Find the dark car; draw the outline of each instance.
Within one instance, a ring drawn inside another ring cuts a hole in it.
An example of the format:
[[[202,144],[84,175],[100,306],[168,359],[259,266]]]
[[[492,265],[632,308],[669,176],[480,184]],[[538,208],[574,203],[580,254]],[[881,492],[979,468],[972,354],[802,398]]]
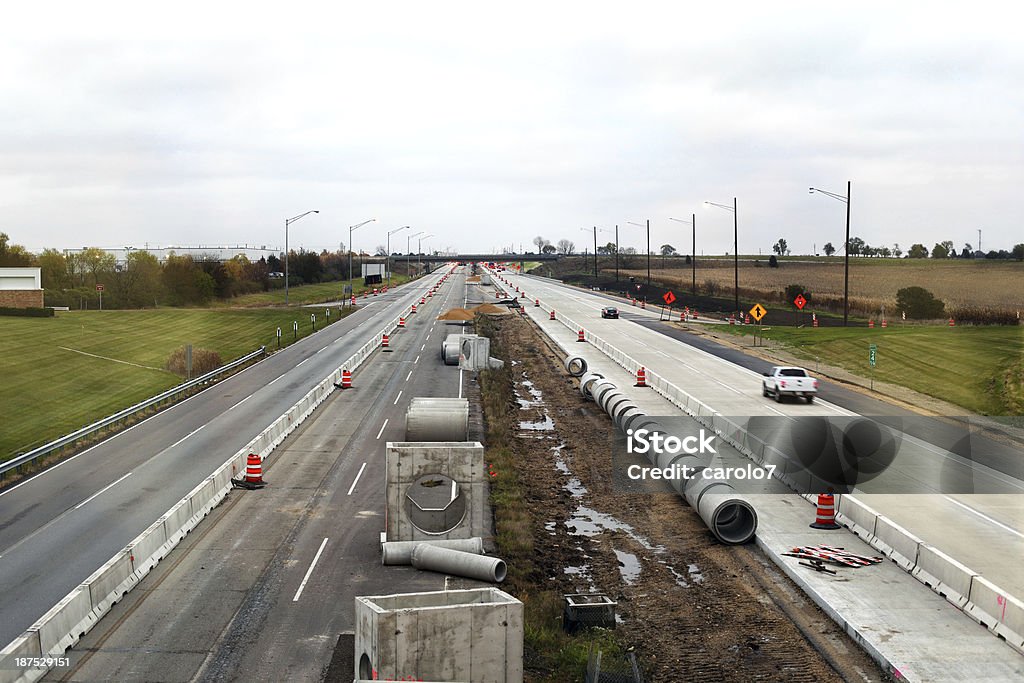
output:
[[[619,314],[617,308],[613,307],[606,307],[601,309],[601,318],[610,318],[619,319]]]

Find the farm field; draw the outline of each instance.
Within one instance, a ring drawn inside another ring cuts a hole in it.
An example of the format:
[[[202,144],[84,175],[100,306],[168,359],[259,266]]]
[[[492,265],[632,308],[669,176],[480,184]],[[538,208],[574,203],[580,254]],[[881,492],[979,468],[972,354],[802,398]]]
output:
[[[225,363],[266,345],[270,350],[276,347],[276,328],[282,327],[282,344],[292,343],[292,321],[298,321],[300,338],[311,333],[310,309],[266,309],[170,309],[119,311],[83,311],[59,312],[55,318],[29,318],[7,317],[0,319],[4,333],[0,338],[0,403],[3,407],[3,419],[0,425],[0,461],[42,444],[181,383],[179,377],[163,369],[171,352],[187,343],[219,353]],[[323,310],[316,310],[318,330],[323,326]],[[332,322],[337,320],[337,308],[332,313]]]
[[[813,369],[815,360],[841,367],[866,379],[871,373],[868,358],[869,343],[877,344],[877,365],[874,370],[874,379],[902,386],[961,406],[972,414],[1024,416],[1024,328],[1017,326],[981,326],[955,327],[912,325],[904,327],[897,325],[884,330],[860,327],[840,328],[808,328],[774,327],[764,333],[765,339],[785,346],[787,351],[808,361],[808,366]],[[751,327],[716,326],[716,330],[749,337]]]
[[[850,262],[850,291],[851,309],[867,315],[877,314],[883,305],[889,310],[894,310],[897,290],[916,285],[929,290],[949,308],[973,307],[1013,311],[1024,309],[1024,262],[1015,261],[903,259],[857,258]],[[788,284],[801,284],[816,297],[842,298],[844,279],[842,259],[782,260],[779,268],[768,268],[767,257],[761,257],[758,265],[748,257],[742,257],[739,266],[739,281],[741,292],[760,293],[770,300],[777,300]],[[711,281],[721,293],[732,293],[734,277],[733,261],[698,257],[696,275],[698,289]],[[661,268],[660,257],[652,257],[652,279],[688,291],[691,283],[690,269],[678,258],[673,268]],[[646,267],[638,264],[642,257],[631,257],[630,269],[621,271],[638,279],[646,277]],[[603,260],[599,265],[608,273]]]

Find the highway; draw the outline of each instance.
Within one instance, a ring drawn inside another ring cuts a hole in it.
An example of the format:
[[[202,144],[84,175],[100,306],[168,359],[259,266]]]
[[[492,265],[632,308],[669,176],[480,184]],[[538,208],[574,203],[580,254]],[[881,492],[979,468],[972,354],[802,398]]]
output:
[[[353,389],[335,393],[271,455],[265,476],[270,486],[258,491],[237,491],[120,604],[83,639],[72,653],[72,669],[52,671],[49,680],[265,680],[321,680],[341,635],[354,629],[354,596],[441,589],[447,584],[444,576],[404,567],[381,567],[379,537],[384,525],[384,459],[386,442],[404,440],[404,413],[414,396],[459,396],[473,378],[441,362],[438,351],[443,336],[456,329],[434,319],[442,310],[465,303],[464,276],[457,274],[392,337],[391,352],[379,351],[354,374]],[[351,679],[351,664],[335,662],[334,666]]]
[[[974,463],[948,451],[951,444],[943,433],[935,431],[906,436],[898,459],[886,473],[890,485],[906,491],[908,482],[918,491],[969,491],[983,485],[988,494],[936,493],[908,495],[858,493],[857,497],[911,532],[1008,590],[1021,586],[1020,558],[1024,557],[1024,506],[1019,492],[1024,492],[1019,449],[972,434]],[[810,405],[794,401],[778,404],[761,396],[760,373],[769,363],[748,357],[738,365],[736,352],[726,353],[706,343],[702,349],[688,343],[692,338],[667,325],[658,324],[650,310],[641,312],[631,307],[623,309],[625,319],[602,320],[599,309],[610,304],[608,297],[537,278],[505,273],[513,284],[526,292],[531,302],[536,298],[588,329],[725,416],[748,420],[771,416],[787,418],[814,415],[845,417],[858,415],[890,417],[898,413],[890,404],[823,382],[822,399]]]
[[[5,644],[15,638],[86,577],[127,544],[232,455],[300,399],[312,385],[324,378],[390,319],[441,277],[437,273],[367,301],[355,313],[280,351],[252,367],[183,402],[152,417],[66,461],[0,493],[0,641]]]

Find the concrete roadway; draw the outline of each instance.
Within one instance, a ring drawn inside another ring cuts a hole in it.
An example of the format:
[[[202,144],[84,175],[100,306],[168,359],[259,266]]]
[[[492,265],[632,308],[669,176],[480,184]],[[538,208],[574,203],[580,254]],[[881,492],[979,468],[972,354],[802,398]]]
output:
[[[444,309],[464,305],[464,276],[457,275],[392,338],[392,353],[379,351],[354,375],[354,389],[333,394],[303,426],[272,453],[266,472],[269,488],[254,492],[237,491],[88,635],[73,652],[73,669],[53,672],[49,680],[231,680],[248,681],[321,680],[341,633],[354,629],[354,596],[442,589],[446,577],[405,567],[381,567],[379,536],[384,527],[385,443],[404,440],[404,414],[413,396],[460,396],[464,382],[459,368],[442,364],[438,347],[446,334],[462,329],[434,320]]]
[[[440,277],[440,272],[380,296],[367,299],[355,313],[279,352],[243,372],[18,485],[0,491],[0,645],[10,642],[109,558],[113,556],[233,454],[299,400],[316,383],[333,371],[401,308],[416,299]]]
[[[1019,450],[972,434],[974,460],[986,463],[971,467],[969,462],[947,451],[951,444],[938,430],[905,438],[900,457],[890,470],[894,478],[900,476],[913,480],[917,490],[935,490],[938,484],[953,480],[958,490],[969,490],[975,480],[1006,494],[974,494],[868,495],[857,493],[857,497],[927,542],[949,554],[1009,591],[1021,585],[1020,559],[1024,557],[1024,501],[1019,494],[1024,488],[1019,476],[1021,465]],[[652,322],[649,310],[634,316],[634,308],[622,309],[628,320],[601,320],[600,308],[609,304],[607,297],[535,278],[510,274],[508,278],[526,292],[531,301],[537,298],[588,329],[727,417],[826,415],[893,415],[892,405],[822,382],[822,399],[811,405],[794,401],[778,404],[761,396],[759,371],[767,362],[747,358],[740,366],[734,351],[727,360],[715,354],[721,350],[707,345],[702,349],[688,344],[690,337],[677,334],[673,327]],[[901,469],[896,467],[907,453],[917,458]]]

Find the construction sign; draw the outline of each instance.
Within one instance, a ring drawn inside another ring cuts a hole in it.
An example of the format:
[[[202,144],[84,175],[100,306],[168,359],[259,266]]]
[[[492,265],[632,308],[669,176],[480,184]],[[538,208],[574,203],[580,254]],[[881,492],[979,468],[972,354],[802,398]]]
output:
[[[793,303],[795,304],[798,309],[802,310],[808,301],[805,298],[802,294],[798,294]]]
[[[763,306],[759,304],[755,304],[749,311],[750,315],[757,321],[760,322],[762,318],[766,315],[767,311]]]
[[[672,291],[668,291],[663,295],[663,299],[667,305],[670,305],[677,299]]]

